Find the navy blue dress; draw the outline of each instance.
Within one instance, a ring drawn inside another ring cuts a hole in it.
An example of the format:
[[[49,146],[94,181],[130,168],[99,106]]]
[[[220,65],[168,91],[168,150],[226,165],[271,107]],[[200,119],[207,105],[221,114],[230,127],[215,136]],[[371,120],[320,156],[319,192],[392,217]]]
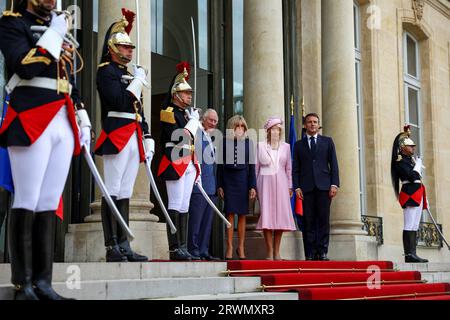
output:
[[[248,215],[249,211],[249,191],[256,188],[256,183],[255,160],[253,144],[249,139],[239,140],[224,139],[223,145],[219,152],[219,163],[217,169],[217,180],[218,188],[224,189],[225,199],[224,198],[225,206],[224,210],[226,214]]]

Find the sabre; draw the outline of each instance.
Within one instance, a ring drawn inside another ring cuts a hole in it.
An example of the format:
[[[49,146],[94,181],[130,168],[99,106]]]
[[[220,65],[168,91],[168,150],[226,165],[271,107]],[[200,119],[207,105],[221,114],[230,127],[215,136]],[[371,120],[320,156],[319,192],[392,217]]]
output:
[[[441,238],[447,246],[450,251],[450,246],[437,224],[429,208],[426,209],[426,210],[428,213],[439,234]],[[428,200],[427,198],[427,203],[429,207],[429,204]]]
[[[203,188],[200,182],[197,182],[196,185],[200,192],[207,202],[215,212],[225,223],[227,227],[227,228],[231,228],[232,226],[231,224],[220,211],[213,202]]]
[[[197,106],[197,93],[196,95],[197,87],[197,58],[196,39],[196,33],[195,28],[194,19],[195,18],[191,17],[191,23],[193,42],[193,47],[194,67],[194,82],[193,101],[193,106],[195,110]]]
[[[121,215],[113,201],[103,181],[87,148],[83,145],[82,147],[84,156],[93,176],[101,191],[104,197],[114,216],[118,222],[120,226],[125,232],[129,241],[134,241],[135,237],[130,229],[123,219]]]
[[[170,228],[172,234],[176,234],[177,230],[167,211],[165,207],[162,199],[153,176],[150,166],[150,160],[147,158],[145,161],[145,167],[147,175],[148,178],[152,189],[157,200],[161,208],[166,219],[166,221]],[[145,149],[145,143],[143,143],[144,147],[144,151]]]

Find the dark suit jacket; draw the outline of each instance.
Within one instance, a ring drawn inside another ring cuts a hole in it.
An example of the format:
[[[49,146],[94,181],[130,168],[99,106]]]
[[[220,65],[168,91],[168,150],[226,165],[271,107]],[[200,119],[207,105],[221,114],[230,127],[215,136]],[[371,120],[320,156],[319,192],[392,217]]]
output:
[[[329,137],[319,135],[317,139],[317,144],[316,159],[314,160],[309,146],[307,136],[295,144],[293,154],[293,180],[294,190],[300,188],[304,192],[309,192],[313,191],[315,187],[322,191],[329,191],[332,185],[340,186],[338,164],[335,147],[333,140]]]

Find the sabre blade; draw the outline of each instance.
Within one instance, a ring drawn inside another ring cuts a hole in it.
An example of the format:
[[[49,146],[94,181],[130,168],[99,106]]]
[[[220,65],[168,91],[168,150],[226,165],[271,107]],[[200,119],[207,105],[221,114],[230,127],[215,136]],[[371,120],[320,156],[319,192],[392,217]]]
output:
[[[196,94],[197,88],[197,56],[196,37],[196,33],[195,28],[194,19],[195,18],[191,17],[191,23],[193,42],[193,48],[194,68],[194,82],[193,101],[193,107],[196,108],[197,106],[197,92]]]
[[[450,246],[440,229],[437,224],[429,208],[426,209],[426,210],[428,213],[439,234],[441,237],[441,238],[447,246],[450,251]],[[427,201],[427,202],[429,206],[428,198]]]
[[[205,191],[200,183],[196,183],[197,188],[198,188],[202,195],[211,207],[216,213],[225,223],[227,227],[227,228],[231,228],[232,226],[231,224],[220,211],[212,201]]]
[[[132,241],[136,238],[130,229],[123,219],[123,218],[114,203],[100,175],[90,154],[84,145],[83,150],[84,157],[90,169],[92,174],[104,197],[114,216],[118,222],[120,226],[125,232],[129,241]]]

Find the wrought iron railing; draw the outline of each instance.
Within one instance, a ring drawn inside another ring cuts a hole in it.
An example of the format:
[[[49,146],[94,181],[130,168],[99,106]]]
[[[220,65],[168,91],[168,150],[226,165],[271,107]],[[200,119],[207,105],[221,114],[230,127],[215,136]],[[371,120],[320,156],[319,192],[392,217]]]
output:
[[[443,242],[436,227],[433,223],[421,222],[418,230],[417,235],[418,246],[428,248],[443,248]],[[442,225],[438,224],[440,230],[442,231]]]
[[[377,237],[376,238],[378,245],[383,245],[384,241],[383,234],[383,220],[381,217],[377,217],[362,215],[362,219],[363,225],[362,230],[367,231],[369,236],[372,236]]]

